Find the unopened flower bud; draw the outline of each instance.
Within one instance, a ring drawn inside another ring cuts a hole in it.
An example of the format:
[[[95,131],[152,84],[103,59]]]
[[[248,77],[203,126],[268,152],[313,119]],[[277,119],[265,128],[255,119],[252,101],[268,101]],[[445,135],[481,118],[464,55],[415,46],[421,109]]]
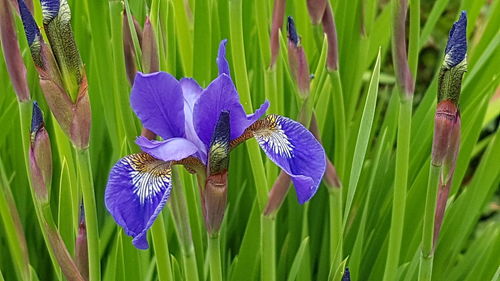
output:
[[[279,209],[283,202],[289,189],[291,183],[291,179],[289,175],[282,171],[281,170],[269,193],[269,200],[265,208],[264,213],[267,216],[274,215],[277,210]]]
[[[451,100],[454,104],[458,104],[461,88],[463,74],[467,71],[466,50],[467,52],[466,32],[467,18],[465,12],[462,12],[459,20],[455,22],[449,33],[449,37],[445,51],[445,56],[442,67],[441,67],[438,79],[438,101],[446,100]]]
[[[413,96],[414,88],[414,81],[409,68],[406,47],[406,20],[408,4],[408,0],[402,0],[400,1],[396,1],[393,10],[393,21],[392,44],[392,54],[394,63],[394,67],[397,82],[402,98],[407,99]]]
[[[26,69],[18,45],[17,36],[14,25],[12,7],[8,0],[0,0],[2,8],[0,10],[0,37],[3,50],[3,55],[12,84],[19,101],[27,101],[30,99],[30,95],[26,77]]]
[[[289,16],[288,19],[288,56],[289,60],[290,68],[298,87],[300,94],[302,98],[307,98],[309,91],[309,87],[310,77],[308,63],[303,49],[300,45],[300,39],[296,31],[295,24],[293,18]]]
[[[327,36],[328,47],[327,60],[327,67],[329,71],[333,71],[338,69],[338,43],[336,27],[334,18],[333,11],[329,3],[327,3],[322,19],[322,23],[323,29]]]
[[[279,51],[279,31],[282,27],[283,22],[284,18],[285,6],[285,0],[275,0],[274,5],[272,24],[270,40],[271,48],[271,67],[275,65],[276,61]]]
[[[156,72],[159,71],[159,62],[158,53],[157,42],[153,28],[150,21],[148,16],[144,25],[143,36],[142,49],[143,71],[146,73]]]
[[[223,219],[227,201],[227,178],[229,163],[230,141],[230,116],[228,111],[223,111],[220,115],[214,130],[208,155],[207,177],[203,194],[203,206],[205,221],[208,233],[215,236],[218,232]]]
[[[39,67],[43,66],[41,43],[42,39],[40,31],[30,11],[23,0],[18,0],[19,9],[25,32],[28,44],[35,66]]]
[[[87,241],[86,224],[84,214],[84,208],[83,203],[80,206],[79,224],[77,237],[75,243],[76,243],[75,248],[75,262],[80,272],[85,279],[89,280],[88,248]]]
[[[71,27],[71,12],[67,0],[41,0],[43,16],[43,21],[47,37],[51,48],[60,69],[64,85],[67,91],[73,100],[77,99],[80,87],[84,75],[83,65],[73,35]]]
[[[446,100],[439,103],[435,115],[435,124],[433,141],[432,150],[432,164],[436,166],[442,166],[445,160],[449,153],[451,153],[450,148],[450,143],[455,142],[452,138],[456,137],[456,134],[452,134],[460,125],[458,108],[449,100]]]
[[[313,24],[319,24],[322,20],[325,9],[327,5],[328,0],[307,0],[307,7]]]
[[[47,203],[49,199],[48,194],[49,194],[48,189],[50,188],[52,176],[52,157],[49,137],[44,125],[43,116],[37,102],[34,102],[31,129],[31,137],[29,154],[30,170],[33,188],[34,188],[37,199],[42,203]]]

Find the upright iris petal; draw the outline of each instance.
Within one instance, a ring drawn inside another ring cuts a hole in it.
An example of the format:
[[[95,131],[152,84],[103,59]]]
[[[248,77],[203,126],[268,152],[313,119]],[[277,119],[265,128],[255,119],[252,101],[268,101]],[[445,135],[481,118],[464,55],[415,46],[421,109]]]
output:
[[[171,172],[170,163],[158,160],[145,153],[139,153],[126,156],[118,161],[112,169],[110,173],[105,193],[105,201],[107,209],[112,215],[116,222],[125,230],[126,234],[133,237],[133,245],[142,250],[148,248],[148,244],[146,235],[148,230],[165,205],[171,190]]]
[[[449,68],[453,67],[457,65],[465,59],[467,48],[466,30],[467,24],[467,19],[466,12],[462,10],[460,17],[458,21],[454,23],[449,33],[449,37],[445,51],[445,62]]]
[[[203,92],[201,96],[195,105],[194,110],[194,125],[197,133],[200,138],[207,147],[209,146],[214,129],[220,113],[223,111],[229,111],[230,115],[231,133],[231,140],[240,136],[244,131],[247,128],[261,117],[265,112],[269,106],[269,102],[266,101],[255,113],[247,116],[241,104],[235,87],[230,77],[223,73],[211,83]]]
[[[324,173],[326,165],[326,159],[324,149],[312,134],[303,126],[297,122],[282,116],[276,115],[270,115],[265,118],[262,126],[253,132],[255,138],[268,157],[277,165],[291,177],[295,187],[299,203],[303,203],[307,201],[316,193]]]
[[[216,60],[218,67],[219,71],[219,75],[224,74],[230,76],[230,73],[229,64],[226,58],[226,51],[225,46],[227,42],[227,39],[223,39],[225,40],[222,40],[219,46],[218,55]]]
[[[139,118],[142,122],[143,126],[165,139],[176,137],[183,137],[185,132],[184,119],[184,105],[182,89],[179,83],[174,77],[167,73],[163,72],[148,74],[137,73],[130,98],[132,107]]]

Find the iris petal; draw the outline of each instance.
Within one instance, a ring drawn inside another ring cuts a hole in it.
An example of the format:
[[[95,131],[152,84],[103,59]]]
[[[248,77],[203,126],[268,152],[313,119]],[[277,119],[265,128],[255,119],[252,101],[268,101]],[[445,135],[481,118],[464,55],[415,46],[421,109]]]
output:
[[[230,76],[230,71],[228,62],[226,58],[226,50],[225,46],[227,42],[227,39],[225,39],[220,42],[217,59],[216,60],[217,66],[218,64],[219,75],[224,74]]]
[[[193,114],[194,106],[196,102],[199,98],[203,90],[197,83],[194,79],[190,78],[181,78],[180,83],[182,89],[184,100],[185,129],[186,138],[192,142],[197,146],[200,151],[200,159],[205,163],[206,159],[207,150],[204,143],[200,139],[197,134],[194,128]]]
[[[147,74],[137,73],[130,98],[132,107],[139,118],[142,122],[143,126],[165,139],[176,137],[184,137],[185,127],[183,94],[180,84],[174,77],[167,73],[163,72],[155,72],[157,73]]]
[[[449,38],[446,46],[445,53],[445,62],[449,67],[453,67],[457,65],[465,59],[467,48],[466,28],[467,26],[467,16],[465,11],[462,11],[460,17],[458,21],[454,23],[449,33]]]
[[[301,124],[288,118],[277,115],[268,115],[262,124],[266,124],[253,132],[255,138],[268,157],[284,171],[290,176],[294,184],[299,203],[303,203],[309,200],[316,192],[325,171],[326,163],[326,159],[324,149],[312,134]]]
[[[43,21],[46,25],[47,24],[58,15],[60,6],[60,1],[58,0],[40,0],[41,6],[42,7]]]
[[[145,153],[139,153],[126,156],[118,161],[112,169],[107,184],[105,194],[105,202],[107,210],[110,212],[117,223],[122,226],[127,235],[132,236],[134,246],[140,249],[148,249],[147,235],[147,231],[152,225],[158,215],[165,205],[171,190],[171,172],[170,163],[158,160]]]
[[[156,158],[165,161],[176,161],[184,159],[188,157],[197,153],[198,149],[195,144],[188,140],[184,138],[172,138],[162,141],[150,140],[142,136],[136,139],[136,144],[140,147],[142,151],[147,153]]]
[[[38,36],[39,39],[40,35],[40,31],[30,11],[23,0],[18,0],[18,3],[21,17],[25,31],[29,47],[30,47]]]
[[[222,111],[229,111],[230,115],[231,131],[231,140],[240,136],[246,129],[263,115],[269,106],[267,101],[253,114],[247,116],[240,102],[234,85],[230,77],[223,73],[211,83],[204,91],[194,106],[194,123],[195,129],[199,137],[206,146],[209,146],[216,122],[219,116]]]

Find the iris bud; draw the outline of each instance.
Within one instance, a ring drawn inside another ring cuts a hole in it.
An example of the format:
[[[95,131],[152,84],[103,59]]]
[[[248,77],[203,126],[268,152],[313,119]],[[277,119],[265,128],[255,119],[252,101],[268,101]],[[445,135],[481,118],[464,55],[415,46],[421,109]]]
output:
[[[328,46],[327,61],[327,67],[329,71],[333,71],[338,69],[338,45],[337,34],[334,17],[332,8],[329,3],[327,3],[325,9],[322,19],[322,23],[323,29],[327,37]]]
[[[137,71],[135,61],[135,54],[133,42],[131,32],[129,25],[128,17],[124,9],[122,30],[123,34],[123,42],[124,54],[125,66],[127,75],[130,85],[134,85],[133,84],[135,77]],[[137,34],[140,46],[142,43],[142,35],[143,31],[136,19],[132,16],[136,34]]]
[[[309,87],[310,77],[308,63],[303,49],[300,45],[300,39],[296,31],[295,24],[293,18],[289,16],[288,19],[288,57],[291,71],[294,78],[297,84],[301,98],[307,98],[309,91]]]
[[[264,211],[264,215],[269,216],[274,214],[280,207],[284,200],[289,189],[291,183],[291,179],[289,175],[282,171],[281,170],[269,193],[269,200]]]
[[[0,0],[2,8],[0,11],[0,37],[3,49],[4,57],[9,75],[16,94],[19,101],[27,101],[30,99],[30,95],[26,77],[26,70],[20,51],[17,41],[17,35],[15,31],[14,23],[12,15],[12,8],[9,0]]]
[[[30,173],[37,200],[42,203],[47,203],[49,199],[48,190],[51,186],[52,172],[52,159],[50,141],[47,131],[45,129],[42,113],[36,101],[34,102],[33,107],[31,130],[31,137],[29,155],[30,169]]]
[[[460,126],[460,121],[458,109],[451,101],[446,100],[439,103],[435,115],[435,124],[433,141],[432,152],[432,164],[436,166],[442,166],[445,160],[454,148],[449,147],[451,142],[455,142],[458,141],[453,139],[457,137],[456,133],[454,133]]]
[[[149,17],[147,17],[144,25],[142,47],[142,51],[143,69],[145,73],[155,72],[159,71],[159,62],[158,53],[157,42],[153,28],[150,21]]]
[[[396,1],[393,7],[393,21],[392,44],[392,52],[396,77],[398,86],[400,89],[403,99],[407,99],[413,97],[414,87],[414,81],[409,68],[406,49],[406,20],[408,4],[408,0],[402,0],[400,1]]]
[[[43,21],[47,37],[49,41],[52,51],[60,69],[65,88],[74,101],[77,97],[84,74],[83,64],[80,57],[73,35],[71,27],[71,12],[67,0],[41,0],[43,16]]]
[[[220,115],[213,134],[208,155],[207,177],[203,194],[203,206],[205,221],[208,233],[211,235],[216,235],[220,228],[223,219],[227,201],[227,172],[229,164],[230,140],[230,117],[228,111],[223,111]]]
[[[271,67],[275,65],[278,53],[279,53],[279,31],[282,27],[283,22],[284,18],[285,4],[285,0],[275,0],[274,5],[272,24],[270,40],[271,48]]]
[[[349,281],[351,280],[350,275],[349,267],[348,269],[346,266],[342,279],[342,281]]]
[[[325,0],[307,0],[307,7],[313,24],[319,24],[322,20],[325,9],[327,5],[327,1]]]

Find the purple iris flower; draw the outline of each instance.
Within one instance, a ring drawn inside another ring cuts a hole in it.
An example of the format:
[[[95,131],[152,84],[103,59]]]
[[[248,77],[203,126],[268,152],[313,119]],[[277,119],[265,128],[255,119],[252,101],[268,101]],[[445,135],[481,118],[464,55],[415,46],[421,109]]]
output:
[[[177,164],[189,167],[189,163],[197,163],[203,173],[208,161],[207,157],[215,127],[220,116],[229,112],[230,136],[231,148],[251,137],[255,138],[268,157],[291,176],[300,203],[306,202],[315,194],[325,171],[326,161],[324,150],[321,145],[307,129],[299,123],[278,115],[269,115],[259,121],[269,107],[267,100],[255,113],[246,115],[229,73],[229,65],[225,57],[225,39],[220,43],[217,61],[220,75],[203,90],[193,79],[183,78],[179,81],[169,74],[164,72],[136,75],[131,95],[131,105],[144,127],[152,131],[164,140],[158,141],[140,137],[135,141],[144,152],[125,156],[116,163],[110,173],[105,194],[106,207],[118,224],[124,228],[126,234],[133,237],[133,244],[140,249],[148,249],[147,231],[165,205],[171,190],[171,166]]]

